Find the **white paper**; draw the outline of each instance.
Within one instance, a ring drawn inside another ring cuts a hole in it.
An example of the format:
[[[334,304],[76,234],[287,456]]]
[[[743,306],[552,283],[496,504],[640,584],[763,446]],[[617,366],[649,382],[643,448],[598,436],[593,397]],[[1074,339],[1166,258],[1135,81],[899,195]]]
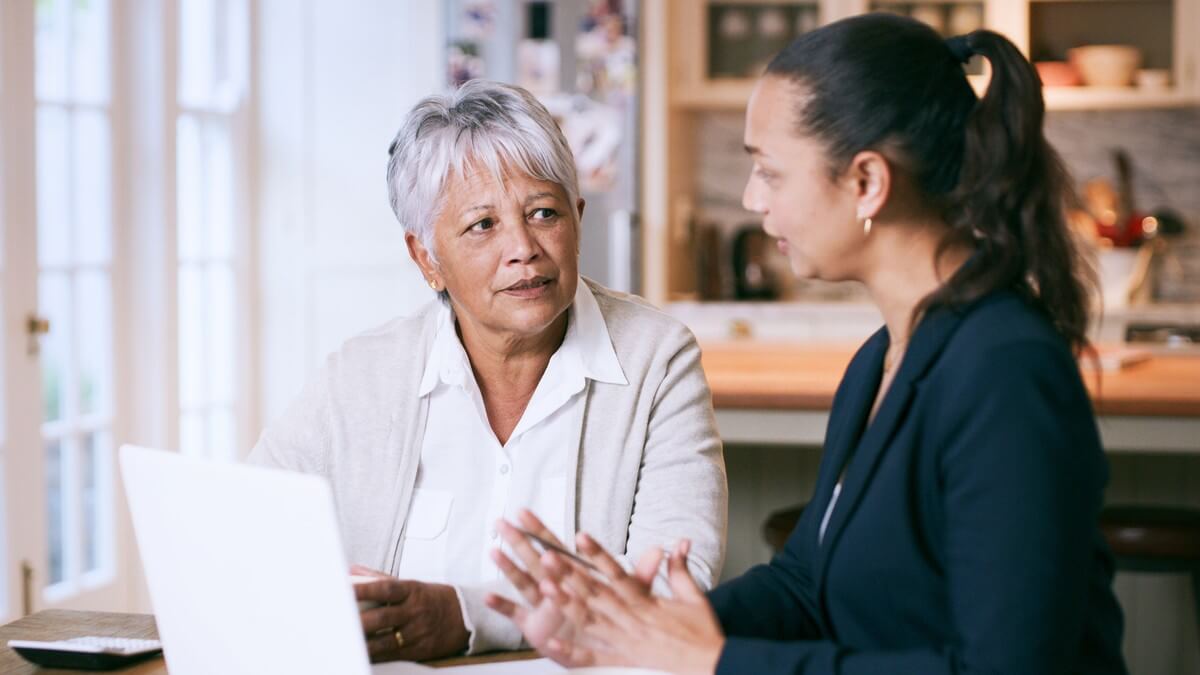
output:
[[[565,673],[568,671],[547,658],[535,659],[450,667],[436,670],[438,674],[487,675],[543,675]]]

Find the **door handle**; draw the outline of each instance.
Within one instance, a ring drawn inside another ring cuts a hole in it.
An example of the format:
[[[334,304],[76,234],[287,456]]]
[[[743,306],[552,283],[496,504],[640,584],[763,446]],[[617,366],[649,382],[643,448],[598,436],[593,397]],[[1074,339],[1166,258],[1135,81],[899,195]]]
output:
[[[31,356],[37,356],[40,350],[40,338],[50,332],[51,325],[49,320],[43,317],[34,314],[30,314],[27,319],[27,336],[28,340],[27,353]]]
[[[21,565],[22,587],[22,616],[30,616],[33,612],[33,582],[34,570],[27,560],[22,560]]]

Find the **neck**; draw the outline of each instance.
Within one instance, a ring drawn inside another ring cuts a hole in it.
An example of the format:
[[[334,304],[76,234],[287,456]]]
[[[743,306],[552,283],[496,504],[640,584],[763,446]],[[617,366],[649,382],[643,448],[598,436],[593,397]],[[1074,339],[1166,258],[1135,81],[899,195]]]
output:
[[[532,393],[545,370],[550,359],[564,340],[569,312],[564,311],[548,326],[537,334],[527,335],[494,330],[473,321],[456,311],[456,327],[482,393],[487,399],[493,394],[521,397]]]
[[[888,331],[891,344],[901,348],[906,344],[911,331],[913,312],[923,299],[938,289],[966,260],[971,251],[963,249],[950,249],[938,259],[937,248],[944,225],[915,223],[891,223],[885,228],[878,228],[874,236],[878,237],[871,248],[875,253],[861,279],[882,315]]]

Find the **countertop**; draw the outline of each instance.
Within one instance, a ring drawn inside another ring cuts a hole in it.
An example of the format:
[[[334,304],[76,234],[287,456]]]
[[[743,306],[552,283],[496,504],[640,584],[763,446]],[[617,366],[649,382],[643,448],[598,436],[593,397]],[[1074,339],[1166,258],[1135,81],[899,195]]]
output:
[[[702,341],[702,362],[712,390],[714,407],[720,410],[756,409],[765,410],[827,411],[831,405],[836,388],[858,345],[847,343],[787,343],[747,340],[735,342]],[[1097,384],[1096,372],[1085,368],[1084,377],[1099,415],[1144,417],[1179,417],[1200,418],[1200,355],[1158,355],[1116,371],[1102,371]]]

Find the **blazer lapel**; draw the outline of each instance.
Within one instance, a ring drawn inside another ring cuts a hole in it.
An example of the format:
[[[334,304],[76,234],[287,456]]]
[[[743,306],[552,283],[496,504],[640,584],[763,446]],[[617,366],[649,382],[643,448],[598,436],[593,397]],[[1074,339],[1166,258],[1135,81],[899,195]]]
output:
[[[851,517],[870,481],[878,462],[909,407],[916,390],[915,385],[928,370],[961,320],[961,313],[943,309],[936,310],[921,321],[911,339],[904,359],[874,419],[861,435],[851,434],[852,441],[858,441],[849,458],[838,503],[835,507],[819,549],[816,579],[817,587],[823,594],[825,577],[831,553],[846,523]],[[882,359],[882,354],[871,365],[876,369],[873,376],[861,375],[865,381],[873,381],[865,407],[868,414],[881,377]]]
[[[886,329],[882,328],[866,342],[848,366],[835,402],[836,417],[831,417],[827,427],[818,477],[811,501],[805,510],[813,510],[818,526],[831,498],[833,489],[849,457],[858,443],[879,384],[880,368],[888,343]]]

